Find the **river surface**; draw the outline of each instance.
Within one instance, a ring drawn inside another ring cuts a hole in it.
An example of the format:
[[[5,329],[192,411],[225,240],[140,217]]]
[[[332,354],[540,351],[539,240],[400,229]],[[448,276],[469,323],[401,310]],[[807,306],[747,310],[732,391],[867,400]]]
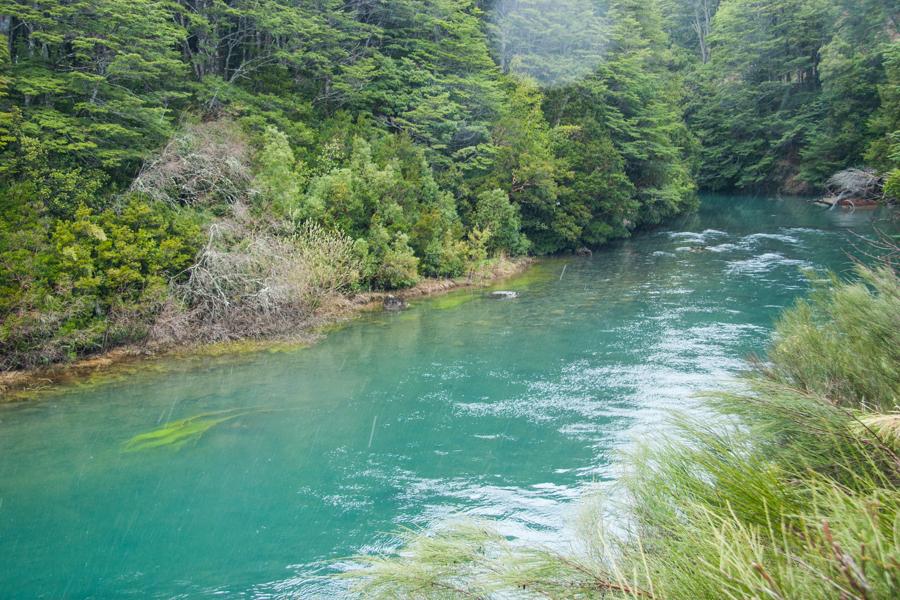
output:
[[[422,527],[459,515],[498,519],[510,535],[550,542],[566,523],[585,489],[615,479],[617,454],[638,438],[651,439],[675,410],[693,410],[696,391],[730,383],[749,355],[763,351],[777,314],[808,288],[801,270],[809,266],[847,272],[854,232],[869,233],[874,212],[827,211],[793,199],[705,196],[700,212],[582,258],[551,259],[500,287],[520,292],[516,300],[491,300],[481,291],[463,291],[415,303],[407,312],[367,314],[307,349],[154,365],[108,382],[66,388],[32,402],[0,407],[0,598],[234,597],[239,598],[330,597],[345,595],[327,575],[341,569],[354,554],[394,548],[398,528]],[[123,446],[131,437],[191,416],[232,409],[262,409],[221,422],[179,448],[169,446],[126,452]]]

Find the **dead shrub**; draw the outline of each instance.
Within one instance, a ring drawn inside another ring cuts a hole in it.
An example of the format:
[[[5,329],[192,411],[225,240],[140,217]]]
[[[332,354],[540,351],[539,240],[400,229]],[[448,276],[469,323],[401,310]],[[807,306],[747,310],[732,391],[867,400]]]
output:
[[[233,204],[247,195],[252,177],[250,147],[237,125],[229,120],[224,119],[189,125],[173,137],[158,156],[146,162],[130,187],[130,191],[142,193],[154,200],[183,205],[208,205],[222,203]]]
[[[882,200],[884,196],[884,178],[871,169],[863,169],[849,168],[833,174],[826,182],[826,190],[830,196],[839,201],[850,200],[868,201],[872,202]]]
[[[214,223],[209,229],[207,242],[181,283],[173,284],[172,295],[175,302],[162,312],[152,334],[155,341],[167,340],[181,343],[199,341],[205,342],[288,334],[295,331],[310,320],[322,303],[350,289],[359,281],[361,269],[360,259],[354,253],[351,240],[342,234],[325,230],[320,225],[306,224],[294,232],[285,224],[279,233],[271,227],[259,228],[235,219]]]

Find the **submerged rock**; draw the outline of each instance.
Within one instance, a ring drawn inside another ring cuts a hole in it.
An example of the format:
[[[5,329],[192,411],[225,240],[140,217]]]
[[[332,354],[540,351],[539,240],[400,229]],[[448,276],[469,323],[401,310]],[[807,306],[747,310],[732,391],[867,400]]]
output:
[[[519,296],[518,292],[512,291],[494,291],[489,293],[488,297],[495,299],[511,299],[516,298]]]
[[[404,309],[408,307],[407,302],[402,298],[393,295],[389,295],[384,298],[383,302],[383,306],[384,310],[391,311],[399,311]]]

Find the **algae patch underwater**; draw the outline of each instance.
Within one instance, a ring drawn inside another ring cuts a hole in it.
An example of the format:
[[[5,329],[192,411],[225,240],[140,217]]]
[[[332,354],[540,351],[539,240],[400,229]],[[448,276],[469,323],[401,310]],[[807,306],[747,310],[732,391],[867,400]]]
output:
[[[203,413],[179,420],[169,422],[159,428],[135,436],[123,444],[123,452],[133,452],[155,448],[168,447],[179,449],[189,442],[198,440],[208,431],[214,427],[228,421],[251,414],[256,414],[262,412],[270,412],[270,409],[256,409],[250,410],[231,409],[220,411]]]
[[[448,310],[456,308],[464,304],[472,301],[479,297],[470,290],[464,290],[456,293],[452,293],[440,296],[430,301],[428,305],[432,308],[440,310]]]

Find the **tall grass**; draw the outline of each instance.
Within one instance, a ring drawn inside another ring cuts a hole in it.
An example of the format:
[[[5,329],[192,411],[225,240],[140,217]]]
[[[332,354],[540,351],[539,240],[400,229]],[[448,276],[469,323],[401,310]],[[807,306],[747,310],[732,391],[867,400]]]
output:
[[[843,283],[832,281],[828,287],[820,286],[807,301],[801,301],[791,310],[786,312],[777,327],[775,342],[768,354],[772,363],[771,378],[819,395],[828,400],[852,407],[876,410],[890,409],[900,394],[900,293],[895,272],[888,265],[873,269],[857,266],[857,281]]]
[[[460,524],[437,532],[409,534],[398,556],[361,557],[362,567],[347,574],[365,598],[596,598],[605,597],[697,600],[719,598],[875,600],[900,597],[900,416],[897,411],[900,377],[900,286],[892,267],[858,268],[854,281],[831,280],[781,317],[765,364],[760,362],[749,375],[747,392],[711,394],[707,399],[714,417],[701,422],[681,418],[666,438],[638,448],[626,457],[627,471],[619,482],[627,505],[612,534],[596,505],[587,508],[571,553],[519,546],[482,525]]]

